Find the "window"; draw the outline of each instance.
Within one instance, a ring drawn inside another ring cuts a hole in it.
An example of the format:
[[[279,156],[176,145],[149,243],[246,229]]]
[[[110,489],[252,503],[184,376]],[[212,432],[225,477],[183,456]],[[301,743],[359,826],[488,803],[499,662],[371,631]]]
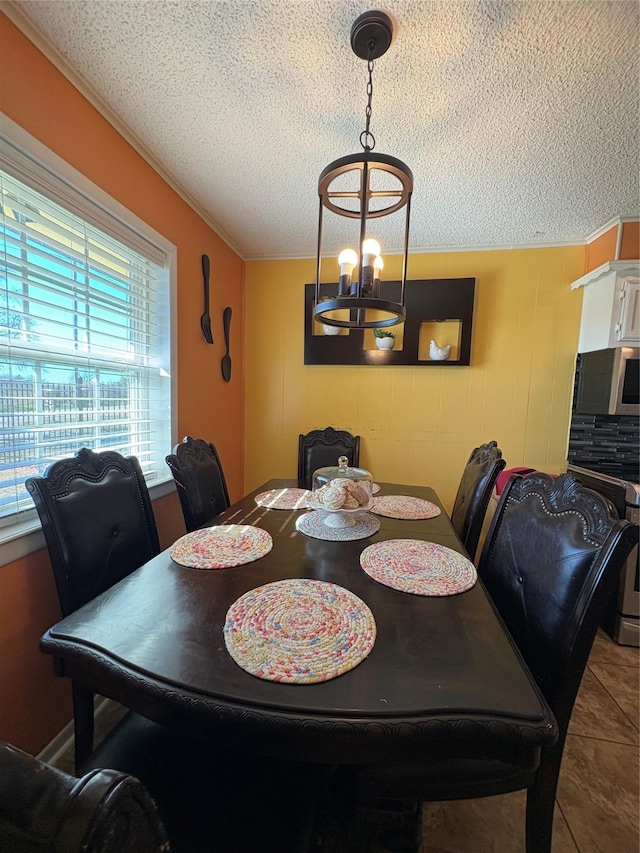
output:
[[[84,446],[138,456],[148,483],[169,478],[164,458],[171,447],[170,310],[168,257],[164,251],[150,244],[132,231],[130,241],[123,221],[111,217],[102,209],[84,213],[93,206],[78,192],[78,205],[58,202],[54,193],[41,192],[42,181],[25,182],[6,171],[0,171],[1,212],[0,231],[0,527],[14,523],[19,515],[34,508],[24,485],[26,477],[42,473],[52,461],[71,455]],[[74,198],[68,185],[63,185],[64,199]]]

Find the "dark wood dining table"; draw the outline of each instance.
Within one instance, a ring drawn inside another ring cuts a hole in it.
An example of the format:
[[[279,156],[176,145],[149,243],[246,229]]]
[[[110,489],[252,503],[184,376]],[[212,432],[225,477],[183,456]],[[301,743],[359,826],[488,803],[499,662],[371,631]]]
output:
[[[155,721],[206,740],[223,741],[238,750],[316,762],[385,764],[435,755],[504,757],[536,766],[540,749],[557,739],[556,722],[546,702],[500,620],[480,581],[465,593],[436,597],[408,594],[377,583],[360,568],[360,553],[370,543],[395,538],[428,540],[465,553],[445,511],[430,520],[401,520],[379,516],[380,530],[367,539],[342,542],[312,538],[296,530],[297,511],[266,509],[255,504],[255,495],[270,489],[296,486],[295,481],[278,479],[265,483],[226,510],[214,523],[255,525],[268,531],[273,539],[272,551],[254,562],[232,568],[206,571],[182,567],[172,560],[168,549],[47,631],[41,639],[41,650],[53,656],[56,674],[71,678]],[[306,578],[332,582],[350,590],[369,606],[378,632],[372,652],[355,668],[330,681],[311,684],[286,684],[263,680],[241,669],[228,654],[222,632],[227,610],[242,594],[265,583],[290,578]],[[410,495],[442,505],[432,488],[381,483],[381,495]]]

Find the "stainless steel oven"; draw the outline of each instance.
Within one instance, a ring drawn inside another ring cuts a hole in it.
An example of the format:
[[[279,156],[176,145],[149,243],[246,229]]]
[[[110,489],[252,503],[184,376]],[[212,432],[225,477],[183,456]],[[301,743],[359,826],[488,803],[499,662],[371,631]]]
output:
[[[639,549],[637,545],[629,556],[621,572],[617,589],[606,614],[602,626],[619,644],[640,646],[640,582]],[[626,518],[636,524],[640,524],[640,485],[622,480],[569,464],[568,469],[584,485],[604,495],[614,504],[621,518]]]

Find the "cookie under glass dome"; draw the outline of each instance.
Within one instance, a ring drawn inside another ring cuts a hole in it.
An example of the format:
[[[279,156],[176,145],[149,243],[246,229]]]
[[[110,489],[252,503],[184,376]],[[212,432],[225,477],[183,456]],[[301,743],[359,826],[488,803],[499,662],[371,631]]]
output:
[[[312,494],[308,502],[310,507],[317,510],[325,510],[328,514],[323,522],[328,526],[335,527],[350,527],[358,523],[354,514],[370,509],[372,505],[373,482],[371,473],[365,469],[354,467],[349,467],[347,458],[343,456],[338,459],[337,466],[331,466],[318,469],[312,475]]]

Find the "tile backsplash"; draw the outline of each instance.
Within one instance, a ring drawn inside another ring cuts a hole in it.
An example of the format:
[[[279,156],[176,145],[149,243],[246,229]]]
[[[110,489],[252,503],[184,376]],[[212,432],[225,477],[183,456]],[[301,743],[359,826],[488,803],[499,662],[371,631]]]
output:
[[[635,483],[640,483],[640,419],[636,416],[617,416],[594,414],[576,414],[572,412],[569,438],[568,461],[572,464]],[[574,390],[574,408],[575,402],[580,364],[578,358]]]
[[[573,414],[571,420],[568,457],[570,463],[602,473],[636,483],[640,482],[640,419],[632,416],[579,415]]]

